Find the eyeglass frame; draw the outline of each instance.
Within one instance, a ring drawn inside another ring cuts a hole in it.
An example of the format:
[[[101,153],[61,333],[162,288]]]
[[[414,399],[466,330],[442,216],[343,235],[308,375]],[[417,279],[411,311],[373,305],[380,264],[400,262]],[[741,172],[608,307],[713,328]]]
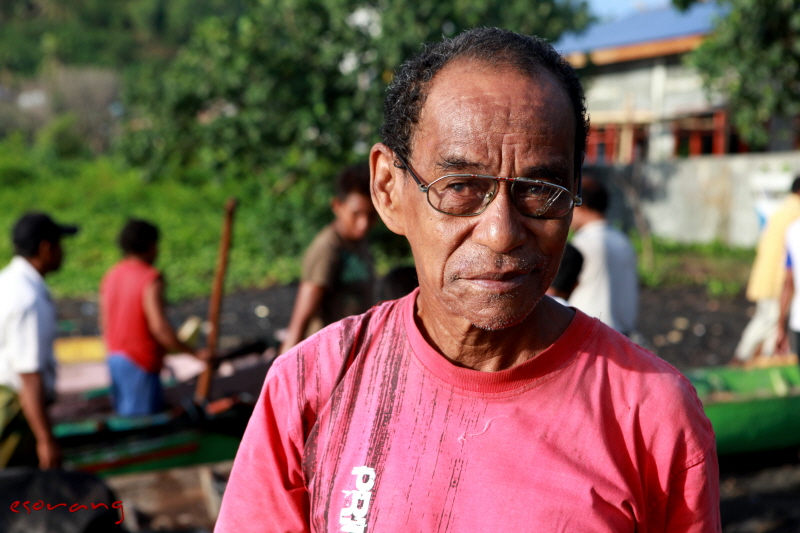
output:
[[[511,183],[511,188],[520,179],[556,188],[568,194],[573,201],[573,205],[565,214],[558,217],[552,217],[548,218],[540,216],[528,215],[519,210],[519,207],[515,206],[522,216],[529,218],[540,219],[556,219],[565,217],[576,207],[582,205],[582,174],[579,166],[577,178],[578,182],[578,192],[576,196],[568,189],[562,186],[540,180],[523,177],[507,177],[473,174],[449,174],[439,177],[429,184],[425,185],[416,174],[404,158],[394,150],[395,155],[403,165],[417,184],[420,191],[426,194],[426,200],[431,207],[438,212],[451,216],[464,217],[477,216],[483,213],[497,196],[497,194],[493,194],[492,198],[476,213],[460,214],[449,213],[434,206],[430,199],[429,191],[431,186],[438,181],[447,177],[469,177],[486,178],[494,180],[496,185],[495,193],[499,187],[499,182],[503,181]]]

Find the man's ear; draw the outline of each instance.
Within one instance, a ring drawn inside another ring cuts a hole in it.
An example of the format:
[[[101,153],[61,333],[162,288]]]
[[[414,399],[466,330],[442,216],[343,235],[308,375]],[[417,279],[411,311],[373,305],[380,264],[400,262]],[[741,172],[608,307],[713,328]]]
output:
[[[401,208],[401,192],[403,188],[403,176],[402,171],[394,166],[394,153],[389,147],[382,143],[377,143],[372,148],[370,153],[371,189],[372,201],[378,213],[385,224],[391,231],[400,235],[404,235],[404,227]]]

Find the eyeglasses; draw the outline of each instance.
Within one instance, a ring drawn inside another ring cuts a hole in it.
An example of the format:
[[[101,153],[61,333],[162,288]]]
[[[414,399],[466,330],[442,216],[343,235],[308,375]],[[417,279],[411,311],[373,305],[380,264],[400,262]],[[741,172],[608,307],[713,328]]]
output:
[[[522,177],[512,178],[471,174],[451,174],[443,176],[426,185],[419,179],[410,166],[399,154],[395,154],[411,175],[417,184],[420,191],[426,193],[428,203],[436,210],[442,213],[455,216],[475,216],[481,214],[497,195],[499,181],[511,182],[510,193],[514,204],[521,214],[527,217],[546,219],[560,218],[568,214],[574,207],[582,204],[582,199],[561,186],[539,180]]]

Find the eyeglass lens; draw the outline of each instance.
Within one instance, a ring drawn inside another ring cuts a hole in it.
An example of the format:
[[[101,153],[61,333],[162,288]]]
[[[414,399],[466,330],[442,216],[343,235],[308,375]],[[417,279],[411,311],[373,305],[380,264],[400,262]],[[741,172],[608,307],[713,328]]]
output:
[[[433,208],[445,213],[456,215],[473,215],[482,212],[492,200],[497,191],[498,182],[495,178],[470,175],[449,175],[432,182],[428,190],[428,199]],[[512,183],[511,191],[515,205],[523,215],[542,218],[556,218],[566,215],[573,206],[573,199],[563,189],[543,182],[518,178]]]

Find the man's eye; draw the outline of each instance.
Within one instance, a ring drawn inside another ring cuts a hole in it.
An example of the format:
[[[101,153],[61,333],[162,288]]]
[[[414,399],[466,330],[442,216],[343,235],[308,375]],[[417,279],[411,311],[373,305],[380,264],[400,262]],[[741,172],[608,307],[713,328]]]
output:
[[[538,183],[526,183],[520,192],[524,196],[533,198],[544,197],[548,196],[552,192],[552,188],[544,184]]]
[[[492,188],[492,183],[488,180],[474,179],[452,178],[454,179],[444,180],[441,186],[442,193],[455,194],[462,196],[478,196],[487,194]]]
[[[475,189],[474,184],[467,182],[462,181],[460,182],[454,182],[447,183],[446,189],[458,193],[466,193],[474,189]]]

